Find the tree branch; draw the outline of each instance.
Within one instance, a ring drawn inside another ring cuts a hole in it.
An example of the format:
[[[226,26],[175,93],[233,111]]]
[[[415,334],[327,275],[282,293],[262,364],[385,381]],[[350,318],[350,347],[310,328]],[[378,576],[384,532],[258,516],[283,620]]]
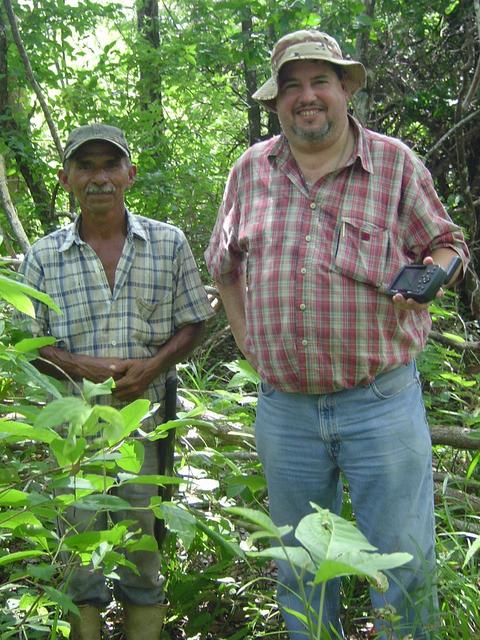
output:
[[[30,244],[11,199],[8,188],[5,168],[5,164],[3,155],[0,155],[0,203],[5,211],[13,231],[18,241],[23,252],[25,252],[30,248]]]
[[[25,48],[18,29],[17,20],[12,7],[10,0],[3,0],[8,17],[14,41],[16,45],[23,63],[27,77],[38,99],[45,117],[48,126],[60,158],[61,160],[63,156],[63,148],[58,135],[57,129],[54,123],[48,106],[45,99],[41,88],[35,77]]]

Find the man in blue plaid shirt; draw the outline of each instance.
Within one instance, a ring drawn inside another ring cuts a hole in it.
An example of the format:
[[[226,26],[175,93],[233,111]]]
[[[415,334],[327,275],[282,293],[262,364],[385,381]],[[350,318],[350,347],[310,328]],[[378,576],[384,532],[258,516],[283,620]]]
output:
[[[98,398],[119,408],[138,397],[162,404],[168,372],[199,343],[204,322],[212,312],[191,251],[183,233],[174,226],[132,214],[125,207],[124,194],[134,181],[137,169],[131,162],[129,148],[123,132],[115,127],[103,124],[81,126],[73,131],[66,142],[63,165],[58,175],[61,184],[79,202],[80,214],[75,222],[38,240],[27,254],[21,270],[27,283],[51,296],[63,312],[59,316],[41,303],[34,301],[36,316],[30,323],[32,335],[50,335],[56,338],[55,345],[42,348],[39,355],[50,363],[49,371],[76,380],[87,379],[98,384],[112,376],[116,383],[112,395]],[[158,640],[165,615],[164,593],[158,552],[136,552],[133,558],[140,574],[119,566],[115,592],[125,609],[125,627],[128,640]],[[101,628],[100,612],[111,598],[102,573],[93,571],[91,567],[78,567],[69,583],[69,591],[81,614],[71,618],[73,640],[100,640]],[[146,507],[157,490],[154,485],[125,485],[132,495],[121,495],[135,507]],[[121,513],[121,519],[135,519],[144,533],[154,535],[155,517],[149,509]],[[146,441],[142,474],[157,474],[159,466],[157,443]],[[68,514],[77,528],[85,527],[85,513]],[[151,427],[162,420],[153,416]]]

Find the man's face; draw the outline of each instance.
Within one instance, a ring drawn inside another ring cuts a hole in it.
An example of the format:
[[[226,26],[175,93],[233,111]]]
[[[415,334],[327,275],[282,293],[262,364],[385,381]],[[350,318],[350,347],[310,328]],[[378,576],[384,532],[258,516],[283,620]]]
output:
[[[130,164],[129,160],[115,145],[101,141],[93,141],[84,144],[70,159],[65,170],[60,170],[58,176],[61,183],[67,191],[72,192],[78,201],[82,212],[88,214],[104,214],[118,210],[123,213],[124,205],[124,192],[133,183],[136,172],[135,166]]]
[[[279,76],[279,89],[276,105],[278,116],[284,133],[292,146],[306,150],[327,148],[337,140],[347,123],[347,108],[348,94],[333,67],[328,63],[321,61],[300,60],[287,63],[281,68]]]

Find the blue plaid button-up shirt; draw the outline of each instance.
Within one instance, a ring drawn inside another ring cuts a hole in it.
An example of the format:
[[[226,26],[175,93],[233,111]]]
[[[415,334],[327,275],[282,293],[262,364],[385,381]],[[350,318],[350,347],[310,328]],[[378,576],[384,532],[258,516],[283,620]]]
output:
[[[51,335],[57,339],[56,346],[73,353],[104,357],[133,358],[150,358],[182,326],[203,321],[213,314],[189,245],[183,233],[174,226],[126,212],[127,220],[127,236],[116,271],[114,291],[110,289],[101,261],[91,247],[79,237],[79,220],[38,240],[27,254],[20,270],[28,284],[50,296],[62,310],[63,314],[58,315],[42,303],[33,300],[37,317],[29,322],[32,335]],[[153,402],[160,402],[164,395],[166,373],[161,373],[143,395]]]

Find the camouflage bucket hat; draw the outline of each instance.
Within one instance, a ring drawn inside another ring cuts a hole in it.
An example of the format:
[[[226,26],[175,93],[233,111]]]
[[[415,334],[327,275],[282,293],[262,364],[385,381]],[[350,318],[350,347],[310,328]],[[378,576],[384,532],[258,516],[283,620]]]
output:
[[[104,124],[92,124],[78,127],[71,132],[67,140],[64,151],[63,164],[84,144],[91,141],[103,141],[108,142],[114,145],[122,151],[124,155],[130,157],[130,151],[123,131],[116,127]]]
[[[364,66],[360,62],[344,59],[340,48],[336,40],[327,34],[319,31],[309,30],[301,30],[283,36],[276,44],[273,50],[271,58],[271,77],[251,96],[266,108],[272,111],[276,111],[275,103],[278,93],[278,77],[281,67],[287,62],[299,60],[322,60],[341,67],[344,71],[344,78],[345,86],[351,95],[366,85],[366,72]]]

